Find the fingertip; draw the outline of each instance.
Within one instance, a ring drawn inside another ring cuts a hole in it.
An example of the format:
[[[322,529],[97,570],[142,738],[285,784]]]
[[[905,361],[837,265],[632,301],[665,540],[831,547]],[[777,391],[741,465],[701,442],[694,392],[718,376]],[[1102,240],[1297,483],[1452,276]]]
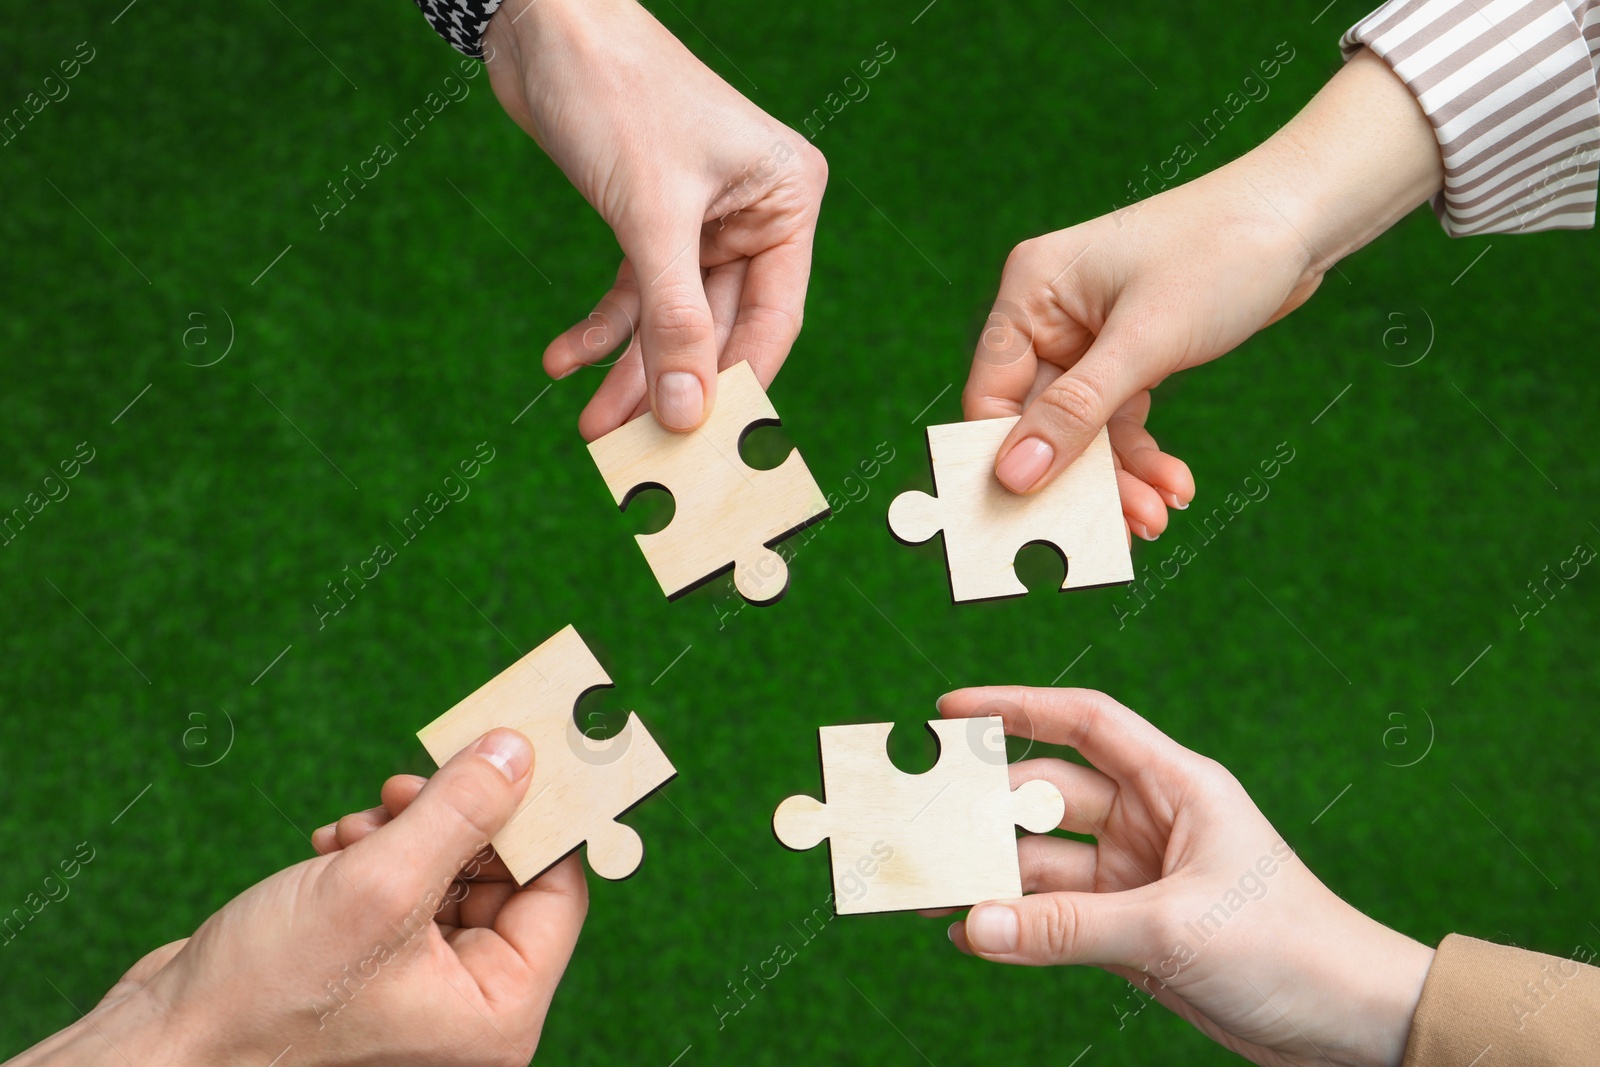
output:
[[[1179,458],[1150,446],[1122,453],[1124,469],[1144,482],[1160,499],[1163,505],[1178,510],[1185,510],[1196,495],[1195,481],[1187,464]]]
[[[984,904],[976,907],[969,913],[965,922],[965,937],[974,952],[985,957],[1005,955],[1015,952],[1020,941],[1021,925],[1019,917],[1015,909],[1004,904]]]
[[[502,727],[493,729],[482,736],[473,748],[473,754],[484,759],[498,770],[507,782],[514,785],[520,782],[531,773],[534,759],[533,747],[527,738],[516,730]]]
[[[693,431],[703,423],[710,411],[713,390],[709,388],[699,375],[689,371],[673,370],[660,373],[652,390],[652,407],[658,421],[665,429],[681,433]]]
[[[564,332],[548,344],[541,359],[542,370],[551,378],[559,381],[577,369],[577,363],[571,355],[570,330]]]
[[[380,798],[383,808],[387,810],[391,817],[398,815],[415,799],[427,782],[427,777],[410,774],[397,774],[386,780],[380,791]]]
[[[1000,456],[995,468],[996,477],[1011,492],[1021,495],[1030,493],[1042,488],[1054,462],[1056,453],[1052,444],[1037,436],[1030,435],[1019,441]]]
[[[383,790],[387,790],[396,787],[413,787],[419,790],[428,780],[426,776],[409,773],[401,773],[390,776],[384,783]]]
[[[335,833],[339,847],[346,848],[391,821],[392,817],[385,808],[380,807],[345,815],[335,825]]]
[[[543,357],[544,370],[553,378],[559,380],[575,373],[583,367],[603,362],[608,355],[624,345],[634,336],[638,305],[638,295],[632,284],[625,261],[613,288],[604,295],[591,313],[582,320],[570,326],[549,343]]]
[[[947,936],[955,948],[962,953],[970,956],[975,954],[967,938],[964,921],[959,921],[947,927]]]
[[[313,830],[311,837],[311,842],[314,849],[319,855],[325,855],[339,848],[336,833],[336,823],[331,823]]]
[[[577,853],[572,853],[559,862],[532,884],[537,885],[541,883],[579,893],[587,898],[587,881],[583,865]]]
[[[1120,469],[1117,473],[1118,490],[1124,516],[1130,531],[1147,542],[1154,542],[1166,530],[1168,523],[1168,509],[1162,493],[1128,471]]]
[[[574,941],[589,908],[589,891],[585,869],[576,852],[566,857],[534,880],[520,887],[519,893],[534,895],[539,900],[537,907],[561,929],[569,929]]]
[[[546,348],[542,360],[543,369],[552,378],[559,381],[574,375],[586,367],[600,362],[626,340],[626,335],[614,338],[605,328],[592,325],[593,313],[590,318],[573,325],[553,339]]]
[[[593,443],[623,425],[611,412],[597,410],[592,400],[580,415],[578,422],[579,434],[586,443]]]
[[[985,691],[983,687],[967,687],[945,693],[936,700],[936,710],[942,718],[963,717],[969,714],[973,707],[981,705],[982,701],[974,701],[974,694],[980,694]]]
[[[1163,453],[1153,461],[1147,464],[1149,475],[1147,482],[1167,506],[1179,511],[1186,510],[1196,495],[1196,486],[1192,475],[1186,463],[1176,457]]]
[[[562,369],[557,369],[553,370],[547,365],[545,369],[548,376],[554,381],[559,382],[575,375],[584,368],[582,364],[575,364]]]

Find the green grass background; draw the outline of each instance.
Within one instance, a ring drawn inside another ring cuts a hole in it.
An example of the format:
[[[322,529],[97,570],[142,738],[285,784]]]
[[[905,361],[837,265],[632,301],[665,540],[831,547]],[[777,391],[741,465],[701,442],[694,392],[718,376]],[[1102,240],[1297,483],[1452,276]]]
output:
[[[0,509],[16,506],[83,440],[97,458],[0,556],[7,621],[0,646],[0,911],[10,911],[84,840],[96,851],[70,892],[0,950],[0,1053],[13,1053],[72,1020],[147,949],[183,935],[247,885],[308,855],[306,831],[372,801],[385,775],[430,766],[412,732],[562,625],[576,623],[618,684],[581,711],[638,710],[682,772],[629,818],[648,843],[643,869],[621,885],[593,880],[594,907],[540,1047],[548,1063],[710,1063],[1065,1064],[1221,1063],[1231,1058],[1158,1009],[1118,1022],[1126,985],[1098,971],[1005,969],[956,955],[939,925],[906,914],[837,920],[722,1030],[712,1006],[827,896],[827,860],[777,846],[768,819],[782,797],[819,788],[817,725],[893,718],[900,765],[916,771],[934,758],[918,727],[951,685],[1057,678],[1112,692],[1185,744],[1228,764],[1311,867],[1356,906],[1425,941],[1458,930],[1562,954],[1596,943],[1596,574],[1587,570],[1521,630],[1511,604],[1581,541],[1600,546],[1593,234],[1447,240],[1425,210],[1340,267],[1309,305],[1225,359],[1162,386],[1151,426],[1196,472],[1200,504],[1135,559],[1152,566],[1187,541],[1198,555],[1142,614],[1117,627],[1117,590],[1056,594],[1044,549],[1025,559],[1031,596],[953,608],[937,542],[909,550],[890,539],[882,517],[895,492],[930,485],[921,423],[958,420],[960,384],[1006,253],[1016,242],[1105,212],[1280,44],[1297,56],[1185,173],[1233,158],[1288,119],[1337,66],[1336,34],[1366,11],[1359,3],[1153,5],[937,2],[819,2],[796,7],[671,0],[652,8],[700,57],[774,116],[796,125],[884,40],[897,57],[816,139],[831,163],[804,333],[772,393],[787,435],[830,494],[881,447],[895,456],[797,555],[786,600],[720,620],[736,602],[726,578],[668,604],[631,539],[647,519],[615,510],[574,429],[599,371],[546,387],[540,351],[604,291],[617,262],[611,234],[477,81],[322,231],[311,205],[453,71],[458,60],[407,3],[200,5],[96,0],[4,13],[0,107],[11,109],[84,40],[97,57],[1,154]],[[497,451],[484,473],[345,611],[319,631],[311,603],[484,440]],[[1207,544],[1198,521],[1283,441],[1296,451],[1270,490]],[[212,347],[183,346],[200,324]]]

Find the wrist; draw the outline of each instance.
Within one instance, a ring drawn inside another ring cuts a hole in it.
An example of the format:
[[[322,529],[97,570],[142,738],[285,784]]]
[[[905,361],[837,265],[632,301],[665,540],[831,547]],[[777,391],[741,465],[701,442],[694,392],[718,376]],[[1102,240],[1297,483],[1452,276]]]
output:
[[[638,6],[635,0],[505,0],[492,17],[482,39],[485,63],[493,67],[498,56],[502,58],[533,59],[542,51],[550,49],[567,49],[592,37],[591,29],[616,16],[619,10]]]
[[[1306,249],[1309,271],[1319,275],[1375,238],[1443,187],[1443,167],[1438,143],[1432,128],[1410,90],[1379,56],[1364,50],[1342,68],[1294,119],[1245,157],[1260,193],[1294,230]]]
[[[192,1054],[197,1045],[194,1030],[178,1021],[170,1011],[162,1007],[142,988],[127,996],[97,1006],[75,1022],[7,1062],[9,1067],[125,1067],[129,1062],[145,1067],[165,1067],[202,1062]]]
[[[1357,972],[1348,975],[1348,1004],[1350,1009],[1351,1031],[1362,1039],[1351,1042],[1341,1059],[1351,1067],[1401,1067],[1413,1020],[1435,953],[1433,949],[1367,918],[1373,934],[1365,948],[1356,954]]]
[[[653,28],[674,41],[635,0],[506,0],[492,18],[481,41],[490,85],[509,116],[547,152],[574,126],[597,120],[592,112],[607,103],[606,79],[618,73],[633,78],[644,61],[639,41],[648,39]],[[578,176],[569,172],[568,176],[583,189]]]

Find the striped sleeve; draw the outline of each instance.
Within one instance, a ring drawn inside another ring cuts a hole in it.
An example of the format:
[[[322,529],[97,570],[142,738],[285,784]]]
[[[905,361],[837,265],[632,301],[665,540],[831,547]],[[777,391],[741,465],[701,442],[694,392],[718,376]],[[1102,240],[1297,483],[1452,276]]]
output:
[[[1600,156],[1600,95],[1597,91],[1596,65],[1600,60],[1600,0],[1390,0],[1345,33],[1340,44],[1347,60],[1365,46],[1381,56],[1413,92],[1434,128],[1442,150],[1446,181],[1433,206],[1450,236],[1593,227]]]

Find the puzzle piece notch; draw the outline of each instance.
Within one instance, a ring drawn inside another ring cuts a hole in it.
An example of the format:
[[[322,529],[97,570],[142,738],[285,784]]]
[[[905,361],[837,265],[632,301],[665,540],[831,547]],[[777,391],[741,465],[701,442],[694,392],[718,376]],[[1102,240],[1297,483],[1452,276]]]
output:
[[[632,875],[643,858],[643,843],[636,831],[615,820],[675,776],[676,771],[636,714],[630,712],[624,728],[610,739],[589,739],[578,728],[573,715],[579,700],[589,691],[610,686],[612,681],[570,624],[417,733],[420,740],[440,766],[491,728],[504,726],[518,730],[531,741],[535,754],[533,776],[523,801],[492,843],[519,883],[526,883],[585,842],[588,864],[598,875],[615,880]]]
[[[666,529],[635,536],[664,594],[671,600],[732,566],[736,589],[751,603],[768,604],[780,598],[788,588],[788,565],[770,546],[829,512],[828,503],[796,448],[781,463],[771,470],[756,470],[744,464],[738,449],[745,434],[758,426],[779,424],[777,413],[748,363],[741,362],[720,372],[714,413],[700,429],[686,434],[664,430],[648,412],[588,446],[615,501],[622,507],[639,487],[659,487],[674,495],[675,512]]]
[[[1039,832],[1059,826],[1066,802],[1051,783],[1035,780],[1011,790],[1005,755],[1002,719],[993,717],[933,721],[927,724],[939,743],[940,755],[932,770],[913,775],[900,771],[889,759],[886,745],[893,723],[824,727],[819,731],[825,801],[802,795],[786,798],[774,813],[773,828],[778,840],[790,849],[806,850],[828,839],[836,913],[843,914],[967,906],[989,899],[1008,899],[1022,895],[1014,826]]]
[[[923,543],[942,530],[953,599],[958,602],[1025,595],[1028,589],[1015,575],[1015,555],[1029,543],[1052,545],[1068,563],[1061,590],[1129,582],[1134,580],[1108,432],[1103,428],[1086,450],[1045,489],[1023,497],[1008,491],[993,474],[995,455],[1019,417],[929,426],[927,433],[937,497],[917,490],[899,494],[891,504],[888,517],[891,533],[905,544]]]

